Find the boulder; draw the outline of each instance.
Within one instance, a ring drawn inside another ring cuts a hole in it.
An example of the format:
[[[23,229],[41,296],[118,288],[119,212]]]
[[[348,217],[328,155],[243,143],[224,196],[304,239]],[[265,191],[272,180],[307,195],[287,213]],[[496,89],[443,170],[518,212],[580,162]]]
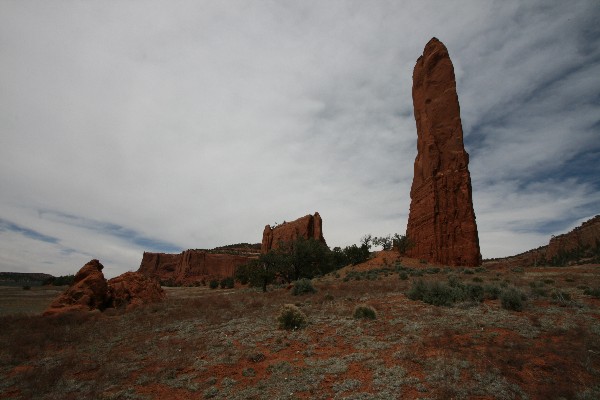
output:
[[[472,200],[472,191],[470,175],[468,168],[469,157],[464,147],[462,126],[453,65],[445,45],[434,37],[426,45],[422,56],[418,58],[414,69],[412,94],[417,131],[417,154],[414,164],[414,176],[411,189],[411,202],[406,234],[413,244],[407,255],[434,263],[453,266],[478,266],[481,262],[478,234]]]
[[[326,244],[323,234],[322,225],[322,219],[318,212],[313,215],[307,215],[291,222],[286,222],[275,227],[268,225],[264,227],[261,249],[263,254],[272,249],[276,249],[294,241],[301,237],[305,239],[313,239]]]
[[[95,258],[82,267],[75,276],[73,285],[55,299],[48,308],[43,315],[53,315],[71,312],[87,312],[95,310],[103,311],[107,308],[118,307],[130,308],[138,305],[160,301],[165,298],[165,293],[158,282],[138,273],[128,272],[114,278],[107,282],[102,272],[103,265]]]
[[[161,287],[159,282],[140,273],[136,272],[127,272],[117,277],[113,278],[108,281],[110,306],[116,308],[120,308],[124,307],[128,309],[139,305],[163,301],[166,295],[164,291]]]
[[[88,311],[96,309],[103,310],[109,301],[108,296],[108,286],[105,278],[102,272],[103,266],[97,259],[93,259],[82,267],[75,276],[73,285],[55,299],[44,313],[44,315],[50,315],[74,311]]]

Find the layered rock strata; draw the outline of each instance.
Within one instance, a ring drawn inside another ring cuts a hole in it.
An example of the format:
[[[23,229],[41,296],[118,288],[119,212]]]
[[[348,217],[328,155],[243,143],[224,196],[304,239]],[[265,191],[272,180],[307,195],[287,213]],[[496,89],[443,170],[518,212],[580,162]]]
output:
[[[469,157],[464,147],[459,105],[453,66],[445,46],[434,37],[426,45],[422,56],[418,58],[414,69],[412,94],[417,131],[417,154],[414,164],[414,176],[411,189],[411,204],[406,234],[413,244],[407,254],[412,257],[423,259],[433,263],[454,266],[475,266],[480,264],[481,260],[477,228],[472,200],[472,191],[470,175],[468,168]]]
[[[237,251],[226,252],[191,249],[178,254],[152,253],[145,251],[138,272],[146,276],[157,278],[160,282],[176,285],[192,285],[204,281],[234,276],[236,268],[247,263],[252,260],[257,258],[258,253],[251,249],[245,252]]]
[[[287,244],[295,241],[300,237],[307,239],[313,239],[326,244],[323,234],[322,223],[322,219],[319,213],[316,211],[314,215],[307,215],[291,222],[285,222],[280,225],[273,227],[266,225],[263,232],[263,236],[261,248],[261,253],[266,253],[270,250],[283,247]]]

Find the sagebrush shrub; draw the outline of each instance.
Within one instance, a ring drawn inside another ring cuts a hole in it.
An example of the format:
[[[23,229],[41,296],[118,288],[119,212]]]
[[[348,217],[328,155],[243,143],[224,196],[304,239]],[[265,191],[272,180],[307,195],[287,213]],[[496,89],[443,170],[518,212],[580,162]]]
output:
[[[228,289],[234,288],[234,278],[232,277],[226,277],[228,278],[223,278],[220,282],[220,287],[223,289],[227,288]]]
[[[377,314],[374,308],[370,306],[366,305],[359,305],[354,309],[353,316],[356,319],[373,319],[373,320],[377,318]]]
[[[296,306],[292,304],[285,304],[282,308],[277,319],[279,324],[279,328],[283,329],[292,330],[301,329],[307,325],[307,316]]]
[[[426,303],[438,306],[450,306],[456,302],[467,301],[472,301],[479,302],[483,301],[485,295],[485,291],[483,287],[479,285],[473,285],[469,284],[465,285],[454,276],[450,276],[447,284],[439,281],[425,283],[421,280],[414,282],[407,295],[411,300],[420,300]]]
[[[518,289],[514,288],[508,288],[510,289],[504,290],[500,296],[501,304],[504,309],[515,311],[522,311],[523,307],[523,295]]]
[[[584,290],[584,294],[587,295],[597,298],[600,298],[600,288],[587,288],[585,289]]]
[[[301,279],[294,282],[292,292],[293,295],[297,295],[309,293],[314,293],[317,291],[316,290],[312,284],[311,280],[307,279]]]
[[[219,281],[217,280],[211,280],[209,283],[210,290],[211,289],[215,289],[219,287]]]

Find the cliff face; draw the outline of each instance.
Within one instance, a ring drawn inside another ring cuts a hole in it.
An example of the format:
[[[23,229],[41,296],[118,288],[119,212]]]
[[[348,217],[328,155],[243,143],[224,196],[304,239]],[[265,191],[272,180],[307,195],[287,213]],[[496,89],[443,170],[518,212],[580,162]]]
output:
[[[414,176],[411,189],[411,203],[406,235],[414,245],[407,253],[411,257],[424,259],[430,262],[454,266],[478,266],[481,261],[477,229],[473,207],[471,182],[468,167],[469,158],[464,148],[461,120],[453,66],[445,46],[434,37],[426,46],[422,56],[418,59],[413,72],[413,88],[412,92],[417,132],[417,154],[414,164]]]
[[[308,215],[291,222],[286,222],[273,228],[269,224],[264,228],[261,249],[261,253],[266,253],[270,250],[279,248],[287,243],[291,243],[301,237],[305,239],[311,238],[321,242],[326,243],[323,236],[322,223],[322,219],[317,211],[314,215]]]
[[[138,272],[151,277],[155,277],[164,282],[169,282],[178,285],[187,285],[211,279],[219,279],[233,276],[237,267],[247,263],[258,256],[258,253],[250,251],[244,252],[235,252],[199,250],[187,250],[179,254],[152,253],[144,252],[142,260]]]

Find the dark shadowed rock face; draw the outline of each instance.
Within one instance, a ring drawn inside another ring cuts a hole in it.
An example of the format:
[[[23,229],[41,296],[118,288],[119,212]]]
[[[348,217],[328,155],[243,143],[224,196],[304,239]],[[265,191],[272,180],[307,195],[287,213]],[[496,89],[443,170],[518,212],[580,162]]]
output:
[[[314,215],[307,215],[291,222],[286,222],[273,228],[269,225],[265,226],[263,233],[261,252],[265,253],[272,249],[280,248],[281,246],[294,241],[301,237],[305,239],[311,238],[326,244],[323,236],[322,223],[322,219],[317,211]]]
[[[414,245],[408,252],[409,256],[440,264],[456,266],[475,266],[480,264],[481,260],[476,222],[473,207],[471,182],[468,167],[468,155],[464,148],[462,127],[453,66],[445,46],[434,37],[425,47],[423,55],[418,59],[413,72],[413,88],[412,92],[417,131],[417,146],[418,152],[414,165],[414,176],[411,189],[411,201],[409,219],[406,233]]]
[[[55,299],[43,315],[53,315],[71,312],[102,310],[113,307],[123,307],[130,308],[138,305],[160,301],[164,300],[165,294],[157,281],[133,272],[128,272],[112,279],[107,282],[102,272],[103,265],[95,258],[82,267],[75,276],[73,285]]]

